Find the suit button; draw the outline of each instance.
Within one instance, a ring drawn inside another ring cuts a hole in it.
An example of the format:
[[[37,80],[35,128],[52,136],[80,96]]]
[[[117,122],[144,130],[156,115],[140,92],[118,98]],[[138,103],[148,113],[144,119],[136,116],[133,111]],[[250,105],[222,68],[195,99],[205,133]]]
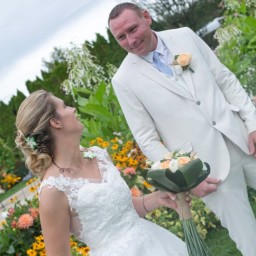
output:
[[[214,121],[212,121],[212,125],[216,125],[216,122]]]
[[[199,105],[202,103],[199,101],[197,101],[196,104]]]

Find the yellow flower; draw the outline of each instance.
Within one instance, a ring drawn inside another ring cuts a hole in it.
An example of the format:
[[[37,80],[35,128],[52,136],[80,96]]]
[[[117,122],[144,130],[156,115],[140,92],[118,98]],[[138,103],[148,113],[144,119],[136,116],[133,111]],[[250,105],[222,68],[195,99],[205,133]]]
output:
[[[36,241],[38,241],[39,242],[44,240],[43,235],[38,235],[40,236],[35,237]]]
[[[96,138],[97,143],[101,144],[102,142],[103,144],[103,139],[99,137]]]
[[[33,193],[36,191],[36,187],[35,186],[31,186],[29,189],[30,192]]]
[[[70,241],[70,246],[72,247],[76,247],[77,246],[77,242],[73,241]]]
[[[109,142],[106,142],[106,141],[102,143],[102,147],[105,148],[107,148],[109,146]]]
[[[90,146],[94,146],[96,142],[96,140],[92,140],[91,142],[90,140]]]
[[[112,150],[117,150],[119,146],[118,144],[114,144],[112,147]]]
[[[10,198],[9,202],[11,203],[15,203],[17,201],[18,197],[17,196],[13,196],[15,197]]]
[[[26,251],[27,255],[32,256],[36,256],[37,254],[37,252],[31,249],[29,249]]]
[[[151,188],[152,186],[152,185],[145,181],[144,180],[143,185],[147,188]]]

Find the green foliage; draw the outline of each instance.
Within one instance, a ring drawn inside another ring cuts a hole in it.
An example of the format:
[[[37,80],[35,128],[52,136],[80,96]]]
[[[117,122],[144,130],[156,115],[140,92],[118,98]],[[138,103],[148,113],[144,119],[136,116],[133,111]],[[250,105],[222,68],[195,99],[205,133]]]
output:
[[[69,92],[71,92],[75,100],[80,118],[85,127],[83,137],[81,143],[82,145],[86,145],[93,139],[100,137],[107,139],[112,138],[114,133],[120,133],[125,134],[128,136],[130,133],[123,114],[110,82],[110,78],[113,75],[115,68],[110,65],[105,69],[93,61],[96,59],[90,53],[85,44],[82,48],[72,45],[72,48],[68,49],[65,54],[68,63],[69,73],[69,77],[63,83],[64,88]]]
[[[81,142],[82,145],[86,145],[90,141],[98,137],[101,137],[105,139],[109,139],[112,138],[114,133],[120,133],[124,134],[128,132],[128,127],[125,120],[118,102],[111,86],[107,91],[107,85],[102,81],[94,92],[87,91],[90,95],[88,98],[82,97],[80,93],[85,91],[84,87],[81,89],[77,88],[75,91],[78,96],[77,100],[79,113],[81,113],[81,120],[83,123],[85,128],[84,132],[84,136]]]
[[[202,239],[206,239],[208,232],[220,226],[220,222],[215,216],[204,204],[201,199],[193,198],[192,203],[192,210],[193,220]],[[184,235],[182,225],[182,223],[180,222],[178,214],[174,211],[167,208],[162,207],[162,208],[157,209],[151,213],[147,214],[147,219],[169,230],[177,235],[184,240]]]
[[[15,119],[16,109],[13,109],[12,106],[6,105],[5,103],[1,102],[0,103],[0,113],[1,111],[0,120],[0,124],[1,122],[0,129],[0,137],[9,147],[13,148],[15,145],[14,141],[15,135],[15,127],[14,129]]]
[[[220,256],[242,256],[242,255],[238,250],[233,240],[230,239],[229,236],[228,230],[224,228],[217,228],[213,231],[208,233],[210,234],[207,235],[206,243],[208,247],[211,251],[213,255]]]
[[[163,0],[159,0],[152,3],[145,1],[139,1],[140,5],[144,7],[149,10],[153,17],[155,21],[152,28],[158,31],[159,30],[172,29],[186,26],[191,28],[192,30],[197,31],[211,21],[216,17],[222,16],[223,12],[223,8],[219,8],[220,0],[181,0],[177,1]],[[213,37],[213,33],[212,33],[202,38],[206,41],[206,43],[212,48],[216,48],[217,42]]]
[[[11,148],[5,143],[3,139],[0,138],[0,174],[3,171],[8,171],[6,170],[13,169],[15,166],[15,156],[13,152],[12,148]]]
[[[223,1],[226,5],[225,22],[223,27],[217,30],[216,37],[220,44],[216,51],[217,54],[220,59],[230,70],[234,72],[248,93],[254,95],[256,94],[256,83],[255,85],[256,77],[256,3],[252,1],[244,1],[246,0],[239,1]]]

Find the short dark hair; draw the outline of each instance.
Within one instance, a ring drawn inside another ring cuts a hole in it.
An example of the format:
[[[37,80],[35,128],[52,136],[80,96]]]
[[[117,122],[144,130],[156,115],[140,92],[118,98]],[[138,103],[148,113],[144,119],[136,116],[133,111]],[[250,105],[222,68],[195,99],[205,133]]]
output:
[[[131,10],[135,11],[139,16],[141,16],[143,9],[137,5],[133,3],[127,2],[116,5],[116,6],[112,9],[109,15],[108,22],[108,26],[111,19],[112,20],[118,17],[123,11],[128,9]]]

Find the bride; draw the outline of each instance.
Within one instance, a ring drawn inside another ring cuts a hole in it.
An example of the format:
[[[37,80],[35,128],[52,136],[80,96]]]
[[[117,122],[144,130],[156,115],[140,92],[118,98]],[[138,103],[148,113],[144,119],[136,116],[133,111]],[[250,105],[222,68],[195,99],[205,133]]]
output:
[[[97,256],[182,256],[188,255],[184,242],[170,232],[155,224],[148,221],[143,218],[147,213],[161,206],[177,208],[175,194],[159,191],[137,198],[132,198],[129,188],[121,177],[118,170],[112,163],[106,150],[96,147],[81,150],[80,143],[80,138],[82,134],[83,126],[77,118],[75,109],[65,105],[62,100],[43,90],[39,90],[33,93],[24,100],[19,108],[16,120],[17,133],[16,144],[22,151],[26,159],[26,164],[32,173],[39,176],[42,180],[39,193],[40,205],[40,217],[47,255],[52,256],[65,256],[70,255],[70,233],[75,235],[90,247],[90,256]],[[189,205],[190,197],[187,198]]]

